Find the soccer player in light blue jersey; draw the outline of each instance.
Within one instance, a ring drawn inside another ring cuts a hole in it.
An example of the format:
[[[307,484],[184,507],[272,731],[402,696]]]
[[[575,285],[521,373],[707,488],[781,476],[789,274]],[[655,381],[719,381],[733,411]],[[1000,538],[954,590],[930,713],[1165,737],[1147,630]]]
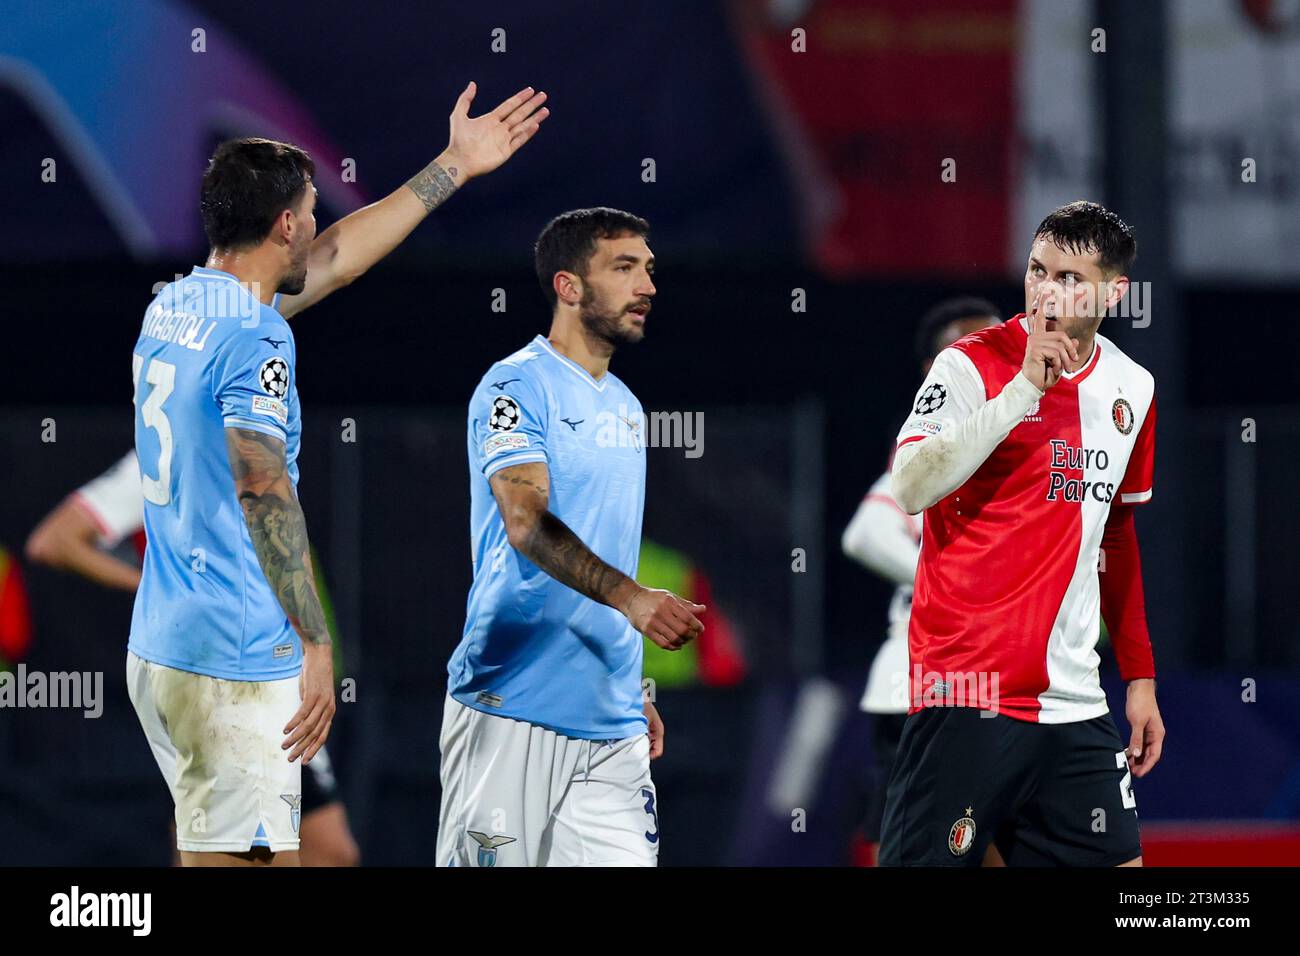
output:
[[[163,288],[146,311],[134,353],[136,438],[148,541],[130,634],[127,666],[129,694],[175,801],[178,845],[184,865],[298,865],[302,761],[310,761],[325,744],[335,710],[330,637],[313,578],[306,525],[296,492],[301,417],[295,377],[295,342],[286,319],[356,278],[395,247],[420,221],[469,178],[492,171],[530,139],[546,116],[545,95],[526,88],[483,117],[468,117],[475,84],[468,85],[451,112],[449,148],[401,188],[316,235],[314,164],[301,148],[264,139],[233,140],[218,147],[204,175],[201,208],[211,251],[205,266]]]
[[[470,399],[468,433],[474,574],[462,640],[452,657],[440,744],[442,795],[437,855],[440,866],[656,865],[659,839],[656,794],[648,766],[663,750],[663,723],[642,690],[642,632],[661,647],[677,650],[700,633],[702,606],[636,583],[645,486],[646,419],[636,396],[608,368],[615,349],[641,341],[655,289],[646,221],[617,209],[595,208],[564,213],[546,226],[535,247],[536,273],[552,309],[551,330],[491,367]]]

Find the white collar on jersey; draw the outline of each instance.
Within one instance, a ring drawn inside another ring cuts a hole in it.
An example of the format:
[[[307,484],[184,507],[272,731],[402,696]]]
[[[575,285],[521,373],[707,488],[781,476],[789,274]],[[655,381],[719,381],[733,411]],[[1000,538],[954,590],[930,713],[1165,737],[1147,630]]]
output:
[[[608,384],[609,380],[609,374],[604,375],[600,380],[595,379],[586,369],[566,357],[557,351],[547,338],[539,333],[535,340],[543,349],[553,356],[569,369],[598,391],[603,392]]]

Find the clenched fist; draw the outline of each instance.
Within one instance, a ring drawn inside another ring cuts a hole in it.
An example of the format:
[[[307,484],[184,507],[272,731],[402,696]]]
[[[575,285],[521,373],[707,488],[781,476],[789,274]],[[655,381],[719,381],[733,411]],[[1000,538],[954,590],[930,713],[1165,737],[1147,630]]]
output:
[[[634,594],[623,612],[635,629],[661,647],[670,650],[678,650],[701,633],[704,627],[696,616],[706,610],[705,606],[687,601],[666,590],[639,588]]]

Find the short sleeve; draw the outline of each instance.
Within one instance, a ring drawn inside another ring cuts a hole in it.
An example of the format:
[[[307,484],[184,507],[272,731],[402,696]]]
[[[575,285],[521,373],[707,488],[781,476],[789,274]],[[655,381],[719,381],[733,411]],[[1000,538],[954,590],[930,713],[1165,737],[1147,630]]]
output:
[[[143,492],[136,453],[132,450],[108,470],[75,491],[71,498],[95,523],[99,531],[99,543],[104,547],[111,548],[143,527]]]
[[[488,477],[505,467],[532,462],[546,462],[549,410],[545,392],[533,374],[516,367],[500,365],[489,371],[472,397],[469,414],[470,447],[484,476]]]
[[[216,366],[215,394],[226,427],[253,429],[287,441],[286,429],[289,418],[289,397],[291,393],[292,357],[287,339],[275,339],[271,334],[261,338],[250,336],[235,336],[227,343],[224,355]]]
[[[938,434],[948,425],[962,421],[976,412],[987,401],[984,383],[973,362],[961,350],[950,347],[940,352],[915,396],[907,419],[898,435],[896,448]]]
[[[1127,465],[1127,470],[1118,490],[1119,503],[1129,505],[1145,503],[1151,500],[1153,492],[1154,455],[1156,415],[1156,404],[1154,394],[1147,414],[1141,426]]]

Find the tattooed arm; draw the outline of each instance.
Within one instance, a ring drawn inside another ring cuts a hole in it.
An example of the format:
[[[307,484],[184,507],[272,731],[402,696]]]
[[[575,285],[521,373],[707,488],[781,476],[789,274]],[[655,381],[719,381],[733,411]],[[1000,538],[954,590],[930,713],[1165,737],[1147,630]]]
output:
[[[330,638],[310,567],[309,547],[305,519],[288,474],[284,443],[279,439],[255,430],[228,427],[226,431],[228,452],[239,500],[257,556],[267,580],[293,626],[305,644],[329,644]]]
[[[396,247],[429,214],[470,178],[492,172],[531,138],[550,111],[541,107],[547,95],[525,88],[488,113],[471,119],[467,113],[476,89],[472,82],[459,98],[450,118],[450,138],[448,148],[403,186],[382,199],[350,214],[316,237],[308,254],[306,288],[298,295],[280,297],[280,311],[287,319],[359,277]]]
[[[238,497],[261,568],[291,624],[302,639],[303,665],[300,680],[301,706],[282,730],[287,736],[282,745],[291,761],[302,757],[308,763],[326,742],[335,712],[332,649],[325,617],[316,589],[304,516],[288,474],[283,441],[253,429],[226,427],[227,448]]]
[[[704,629],[696,616],[706,608],[682,599],[665,590],[643,588],[630,577],[600,559],[549,508],[549,472],[546,464],[538,462],[505,467],[491,476],[490,483],[512,546],[554,579],[598,602],[622,612],[637,630],[662,647],[677,651]]]

